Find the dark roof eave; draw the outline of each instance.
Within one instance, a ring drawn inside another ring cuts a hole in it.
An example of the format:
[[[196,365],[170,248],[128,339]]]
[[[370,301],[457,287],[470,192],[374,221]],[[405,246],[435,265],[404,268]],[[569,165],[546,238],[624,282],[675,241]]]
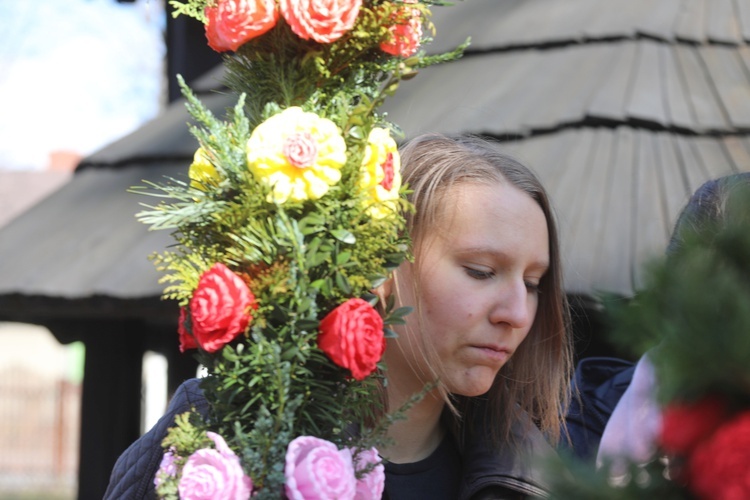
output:
[[[163,300],[157,296],[133,298],[122,298],[100,295],[78,298],[69,298],[9,293],[0,296],[0,321],[29,323],[45,325],[60,321],[101,322],[116,322],[132,320],[147,320],[151,322],[162,322],[176,324],[179,310],[175,301]]]

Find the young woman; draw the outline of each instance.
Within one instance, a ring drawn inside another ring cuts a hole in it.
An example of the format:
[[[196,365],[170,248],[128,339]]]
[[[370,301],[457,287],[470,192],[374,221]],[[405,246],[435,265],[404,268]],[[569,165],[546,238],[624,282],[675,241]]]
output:
[[[477,137],[453,139],[434,135],[415,139],[401,151],[403,180],[408,183],[416,210],[407,217],[414,248],[414,262],[403,264],[379,292],[383,295],[395,294],[399,304],[415,307],[396,339],[389,339],[384,359],[388,367],[385,391],[388,408],[397,409],[431,382],[436,387],[388,429],[393,445],[379,451],[387,459],[385,497],[392,499],[443,499],[520,498],[545,494],[536,459],[553,451],[548,442],[556,442],[561,436],[561,419],[568,401],[571,358],[566,305],[562,289],[558,238],[548,198],[540,183],[527,168]],[[206,405],[194,380],[185,384],[173,400],[165,418],[121,456],[113,472],[107,498],[141,498],[153,489],[153,478],[162,455],[160,442],[175,415],[193,406],[204,410]]]
[[[413,192],[410,196],[417,210],[407,219],[414,246],[414,262],[401,265],[384,293],[394,292],[400,304],[414,306],[414,312],[386,348],[385,360],[388,367],[386,392],[390,408],[397,407],[426,384],[438,380],[438,387],[408,412],[407,420],[398,421],[389,429],[394,445],[380,452],[386,459],[386,493],[392,498],[511,498],[540,493],[543,487],[531,456],[546,452],[545,438],[558,441],[569,392],[567,384],[571,356],[556,229],[547,195],[538,180],[527,168],[479,138],[452,139],[440,136],[423,136],[409,143],[402,151],[403,178]]]

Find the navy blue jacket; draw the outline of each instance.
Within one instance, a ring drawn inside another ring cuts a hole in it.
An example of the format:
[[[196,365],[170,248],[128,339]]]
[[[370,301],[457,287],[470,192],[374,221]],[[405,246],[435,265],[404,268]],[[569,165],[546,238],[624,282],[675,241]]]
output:
[[[174,425],[175,416],[188,411],[194,408],[204,416],[208,410],[208,404],[199,386],[200,379],[190,379],[179,386],[172,398],[166,413],[149,431],[136,441],[118,458],[110,477],[110,482],[104,496],[105,499],[121,500],[130,499],[156,499],[154,478],[162,459],[164,451],[161,446],[161,442],[167,434],[168,429]]]
[[[577,365],[573,381],[573,393],[570,407],[566,416],[566,423],[571,442],[570,445],[561,439],[561,447],[576,456],[591,462],[596,458],[599,445],[605,426],[621,397],[629,385],[635,369],[635,363],[621,359],[605,357],[591,357],[582,359]]]

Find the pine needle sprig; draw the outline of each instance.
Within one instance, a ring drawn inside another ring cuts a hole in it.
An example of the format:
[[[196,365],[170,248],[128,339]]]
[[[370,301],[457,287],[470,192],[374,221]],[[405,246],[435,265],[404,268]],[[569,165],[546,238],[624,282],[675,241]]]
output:
[[[210,0],[188,0],[185,2],[178,0],[170,0],[169,5],[173,7],[172,17],[176,18],[180,15],[185,15],[193,18],[205,23],[206,19],[205,14],[205,7],[209,4]]]

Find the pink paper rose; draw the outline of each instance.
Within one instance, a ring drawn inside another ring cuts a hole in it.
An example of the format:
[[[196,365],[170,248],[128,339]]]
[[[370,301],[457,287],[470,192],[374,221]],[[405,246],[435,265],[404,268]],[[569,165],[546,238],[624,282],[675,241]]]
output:
[[[310,167],[314,164],[317,157],[318,148],[317,143],[309,132],[296,132],[285,139],[283,146],[283,153],[289,163],[295,167],[300,168],[305,168]]]
[[[281,12],[294,33],[303,39],[307,40],[311,38],[320,43],[331,43],[335,41],[352,28],[361,8],[362,0],[280,0]]]
[[[274,0],[219,0],[212,6],[206,7],[205,12],[207,20],[205,25],[206,35],[209,46],[217,52],[232,51],[237,51],[239,47],[248,41],[263,34],[275,26],[278,18],[278,11]]]
[[[182,474],[178,486],[178,490],[181,500],[205,500],[221,498],[227,500],[247,500],[250,496],[252,489],[252,480],[245,475],[238,457],[229,448],[221,436],[212,432],[206,432],[207,436],[215,442],[216,449],[203,448],[197,451],[189,457],[182,470]]]
[[[414,54],[420,46],[422,35],[422,22],[420,10],[407,6],[403,6],[396,11],[392,18],[393,23],[388,29],[391,36],[390,40],[381,43],[380,48],[385,52],[392,55],[404,57],[408,57]],[[417,3],[414,1],[405,1],[405,3]]]
[[[252,317],[250,313],[251,309],[257,308],[255,298],[244,281],[223,264],[217,263],[201,276],[196,290],[190,302],[190,309],[192,332],[198,345],[207,352],[215,352],[244,332]],[[185,343],[186,349],[191,344]]]
[[[371,449],[362,451],[356,456],[355,463],[355,468],[357,472],[361,471],[372,464],[376,464],[369,472],[357,481],[354,500],[363,500],[380,499],[383,493],[385,481],[385,474],[384,467],[376,449],[371,447]]]
[[[350,449],[339,450],[333,443],[311,436],[300,436],[292,441],[288,447],[286,456],[285,471],[286,482],[285,487],[287,497],[291,500],[300,500],[353,499],[356,491],[356,482]]]

